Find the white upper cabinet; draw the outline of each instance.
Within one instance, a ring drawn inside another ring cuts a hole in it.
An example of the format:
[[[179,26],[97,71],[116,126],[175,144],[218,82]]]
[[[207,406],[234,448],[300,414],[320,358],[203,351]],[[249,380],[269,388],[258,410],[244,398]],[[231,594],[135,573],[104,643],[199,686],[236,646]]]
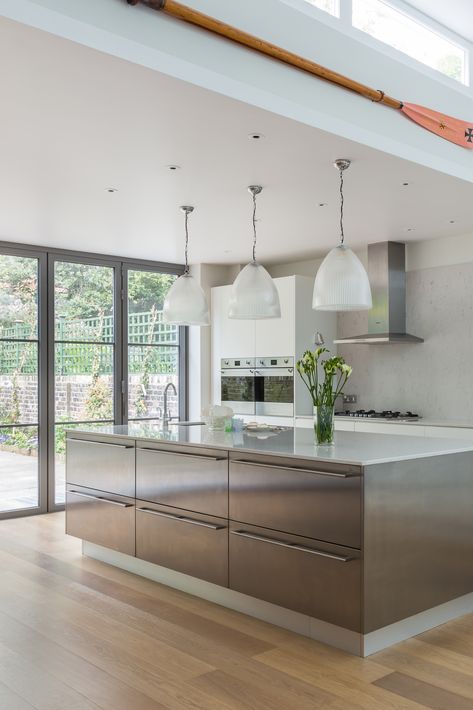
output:
[[[212,348],[215,356],[213,366],[220,368],[220,358],[233,358],[254,357],[255,347],[255,321],[247,320],[229,319],[228,314],[230,301],[231,285],[212,288],[211,303],[212,321]]]
[[[281,312],[281,318],[256,320],[255,353],[256,357],[294,356],[295,347],[295,277],[275,278],[274,283],[279,293]]]

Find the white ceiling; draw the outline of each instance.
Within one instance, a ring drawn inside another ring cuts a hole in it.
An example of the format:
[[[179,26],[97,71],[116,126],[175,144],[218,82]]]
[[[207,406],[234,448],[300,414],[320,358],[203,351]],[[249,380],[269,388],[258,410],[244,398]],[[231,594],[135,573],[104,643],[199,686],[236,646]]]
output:
[[[259,233],[258,256],[263,262],[279,262],[319,256],[336,243],[338,232],[338,176],[331,163],[339,156],[354,160],[346,178],[346,242],[356,247],[384,239],[417,240],[473,232],[472,185],[238,102],[3,18],[0,22],[0,66],[9,68],[1,78],[0,147],[0,239],[182,263],[183,253],[183,224],[179,204],[196,205],[191,220],[190,262],[246,262],[251,251],[251,202],[245,186],[258,182],[265,187],[259,201]],[[250,141],[246,135],[257,130],[266,136],[258,142]],[[164,167],[175,162],[182,168],[172,173]],[[117,188],[119,192],[108,194],[107,187]]]
[[[434,0],[408,0],[408,4],[432,18],[452,31],[472,42],[473,42],[473,0]]]

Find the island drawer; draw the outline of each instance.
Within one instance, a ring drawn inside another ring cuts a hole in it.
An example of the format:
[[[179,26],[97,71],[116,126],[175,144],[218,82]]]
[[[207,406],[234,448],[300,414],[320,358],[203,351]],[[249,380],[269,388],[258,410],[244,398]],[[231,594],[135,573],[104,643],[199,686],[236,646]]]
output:
[[[174,448],[144,443],[138,443],[136,463],[136,497],[140,499],[224,518],[228,518],[228,455],[226,451],[178,446]]]
[[[136,557],[222,586],[228,587],[228,520],[204,515],[171,507],[158,505],[143,501],[136,501]]]
[[[89,439],[84,436],[68,436],[66,448],[66,477],[67,483],[93,488],[120,495],[135,497],[135,448],[134,441],[125,439],[111,440],[99,440]]]
[[[275,532],[253,526],[243,525],[231,522],[229,540],[229,585],[231,589],[351,630],[359,633],[361,626],[361,564],[359,551],[314,540]]]
[[[68,484],[66,494],[66,533],[84,540],[131,555],[135,555],[135,499],[105,493],[98,490]]]
[[[300,460],[290,460],[266,456],[248,460],[233,453],[230,460],[229,473],[229,517],[233,520],[357,548],[361,547],[361,478],[359,469],[334,465],[314,464]]]

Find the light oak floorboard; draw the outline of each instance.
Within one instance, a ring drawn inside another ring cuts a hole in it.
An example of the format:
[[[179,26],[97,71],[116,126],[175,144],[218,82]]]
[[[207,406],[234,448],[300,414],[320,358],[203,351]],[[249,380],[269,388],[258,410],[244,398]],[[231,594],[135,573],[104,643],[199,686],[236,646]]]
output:
[[[451,622],[364,660],[242,614],[82,556],[80,541],[64,535],[64,515],[60,513],[0,522],[0,710],[307,710],[325,708],[332,710],[473,710],[473,615]]]

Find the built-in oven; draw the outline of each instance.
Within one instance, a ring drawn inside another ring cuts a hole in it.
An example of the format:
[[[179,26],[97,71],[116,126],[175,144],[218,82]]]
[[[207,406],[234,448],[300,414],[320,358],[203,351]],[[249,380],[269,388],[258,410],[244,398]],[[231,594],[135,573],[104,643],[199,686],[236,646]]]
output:
[[[233,359],[225,358],[221,360],[221,401],[222,405],[227,405],[232,408],[235,414],[253,415],[256,413],[255,396],[255,358],[247,358]]]
[[[294,417],[294,361],[292,357],[277,357],[275,358],[257,358],[255,366],[255,394],[256,406],[255,411],[256,415],[287,416]]]
[[[272,358],[245,358],[235,359],[225,358],[221,360],[221,402],[232,408],[235,414],[251,415],[282,416],[292,417],[294,413],[294,359],[290,357],[276,357]]]

